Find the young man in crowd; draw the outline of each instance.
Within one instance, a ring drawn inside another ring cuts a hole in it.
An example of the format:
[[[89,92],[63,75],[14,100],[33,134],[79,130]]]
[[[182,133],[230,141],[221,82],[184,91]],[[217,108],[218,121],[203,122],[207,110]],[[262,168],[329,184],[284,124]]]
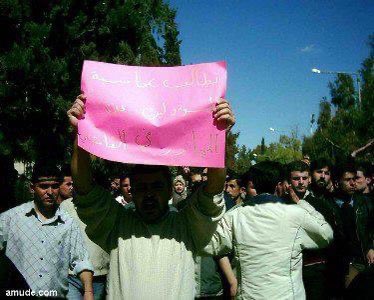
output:
[[[304,200],[299,200],[297,205],[286,205],[275,199],[274,193],[276,186],[281,180],[267,161],[251,167],[249,176],[258,195],[253,197],[253,201],[248,202],[227,213],[219,223],[216,231],[209,244],[204,250],[211,255],[221,255],[229,253],[234,250],[238,265],[239,297],[246,299],[306,299],[302,280],[302,249],[310,247],[314,248],[327,246],[333,236],[332,230],[321,214]]]
[[[61,171],[63,175],[63,181],[60,186],[59,190],[59,194],[57,199],[57,203],[60,204],[64,201],[73,197],[73,182],[72,180],[70,166],[68,165],[64,165]]]
[[[119,179],[119,188],[120,196],[119,194],[116,198],[115,196],[116,201],[123,205],[126,205],[132,202],[131,185],[130,178],[129,174],[122,174]]]
[[[326,159],[320,158],[322,159],[317,159],[312,161],[310,166],[310,170],[312,178],[311,185],[311,190],[316,197],[321,196],[326,198],[331,199],[333,195],[328,188],[332,180],[332,164]]]
[[[37,293],[45,291],[56,291],[58,295],[50,295],[64,298],[68,291],[68,270],[71,269],[82,281],[85,299],[93,299],[92,276],[93,267],[89,261],[88,256],[78,224],[56,203],[61,183],[61,176],[56,166],[52,166],[44,162],[35,165],[31,181],[31,188],[34,194],[34,200],[8,210],[0,215],[0,250],[5,249],[5,254],[19,274],[18,279],[13,281],[14,276],[9,276],[9,288],[17,282],[24,289],[31,289]]]
[[[356,169],[355,185],[356,183],[356,192],[364,195],[370,198],[371,201],[373,201],[373,196],[370,189],[371,185],[371,178],[370,165],[367,163],[361,163],[357,165]]]
[[[242,203],[245,197],[245,189],[242,185],[241,183],[242,181],[239,175],[232,173],[226,178],[225,191],[225,196],[226,210],[228,210],[237,205]]]
[[[337,256],[337,248],[335,243],[339,244],[342,240],[342,224],[337,207],[333,203],[331,197],[328,200],[325,196],[330,194],[326,188],[331,178],[331,166],[325,159],[319,159],[311,162],[310,168],[304,161],[295,161],[288,164],[288,172],[291,188],[289,192],[291,201],[298,203],[299,199],[304,199],[320,213],[324,216],[325,219],[333,229],[334,233],[334,243],[326,249],[314,250],[305,250],[303,253],[304,257],[303,262],[303,278],[307,299],[327,299],[341,294],[342,287],[338,278],[338,273],[335,269],[336,264],[335,262],[337,257],[332,257],[332,252]],[[311,185],[312,189],[308,188],[311,181]]]
[[[92,281],[94,300],[100,300],[105,299],[106,278],[109,271],[109,255],[100,247],[90,240],[85,232],[86,225],[81,221],[76,211],[76,208],[74,204],[73,194],[72,192],[74,187],[66,186],[66,177],[71,179],[67,181],[72,183],[70,167],[68,168],[63,168],[64,181],[61,183],[60,188],[59,198],[61,198],[61,189],[65,189],[63,200],[59,206],[64,210],[76,221],[80,228],[86,246],[89,254],[89,259],[93,267],[94,274]],[[72,300],[81,300],[84,296],[84,287],[79,277],[71,270],[69,270],[68,280],[69,286],[69,290],[67,295],[67,299]],[[69,198],[65,198],[69,195]]]
[[[370,271],[370,265],[374,264],[374,234],[373,236],[374,227],[373,208],[364,196],[356,193],[356,180],[357,168],[351,163],[342,163],[336,167],[334,174],[337,182],[337,193],[335,199],[336,204],[339,206],[342,220],[345,237],[344,257],[346,265],[346,272],[345,285],[349,292],[351,285],[358,274],[364,274]],[[361,291],[362,296],[373,290],[370,284],[363,287]]]
[[[110,267],[108,293],[108,299],[191,299],[194,295],[194,255],[208,243],[217,225],[225,210],[222,192],[225,178],[225,169],[208,169],[208,182],[198,188],[191,198],[188,205],[180,212],[169,211],[168,201],[171,196],[172,188],[170,170],[165,166],[135,166],[131,177],[133,201],[135,205],[135,210],[125,210],[118,202],[110,200],[112,196],[102,188],[93,185],[90,164],[90,155],[82,149],[78,148],[76,139],[72,160],[72,172],[77,194],[76,206],[79,216],[87,225],[86,232],[91,239],[110,254]],[[229,105],[225,100],[221,99],[214,109],[214,121],[224,128],[234,125],[235,120]],[[71,125],[76,128],[79,119],[83,119],[85,110],[85,95],[80,95],[76,100],[68,113]]]

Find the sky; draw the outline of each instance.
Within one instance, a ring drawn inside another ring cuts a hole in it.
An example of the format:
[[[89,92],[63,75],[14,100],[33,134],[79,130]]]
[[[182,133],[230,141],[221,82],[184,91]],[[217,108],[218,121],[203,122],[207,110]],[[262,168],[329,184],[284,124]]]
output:
[[[320,99],[325,96],[330,99],[328,82],[334,80],[334,75],[316,74],[311,72],[312,68],[331,71],[358,72],[363,60],[369,56],[368,38],[370,34],[374,34],[374,1],[321,1],[301,1],[201,0],[170,0],[169,4],[177,11],[176,21],[180,32],[182,64],[190,64],[226,60],[228,67],[228,84],[226,97],[231,104],[237,119],[233,132],[240,131],[238,143],[252,149],[261,142],[263,136],[266,144],[277,141],[280,134],[288,134],[297,128],[300,138],[305,135],[310,135],[310,124],[311,114],[318,116]],[[276,131],[269,131],[270,126]]]

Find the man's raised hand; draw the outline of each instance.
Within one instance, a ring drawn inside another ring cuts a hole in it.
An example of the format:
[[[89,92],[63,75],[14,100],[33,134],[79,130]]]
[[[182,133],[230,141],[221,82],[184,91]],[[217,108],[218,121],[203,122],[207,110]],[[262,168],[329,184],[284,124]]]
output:
[[[72,127],[77,128],[78,122],[78,120],[84,119],[85,112],[85,105],[86,97],[84,94],[80,94],[76,99],[73,104],[71,108],[69,109],[67,113],[69,120],[70,123]]]
[[[235,123],[235,117],[227,100],[222,98],[220,98],[217,103],[216,106],[213,111],[215,120],[219,125],[223,127],[223,129],[229,130]]]

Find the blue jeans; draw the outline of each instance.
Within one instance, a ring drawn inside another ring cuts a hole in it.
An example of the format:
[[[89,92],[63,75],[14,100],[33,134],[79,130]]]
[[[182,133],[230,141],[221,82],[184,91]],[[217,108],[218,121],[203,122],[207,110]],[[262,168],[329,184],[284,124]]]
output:
[[[68,276],[69,290],[67,296],[67,300],[79,300],[83,299],[83,286],[80,279],[78,277],[71,275]],[[100,300],[105,299],[106,291],[105,286],[106,288],[106,277],[105,275],[103,276],[94,276],[93,279],[93,285],[94,299],[96,300]]]

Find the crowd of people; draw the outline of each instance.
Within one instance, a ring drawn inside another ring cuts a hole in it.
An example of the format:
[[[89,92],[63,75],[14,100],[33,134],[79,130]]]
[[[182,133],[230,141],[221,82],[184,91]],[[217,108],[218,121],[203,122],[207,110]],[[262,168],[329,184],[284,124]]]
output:
[[[36,295],[56,298],[83,299],[228,299],[235,297],[241,299],[374,299],[372,285],[374,281],[374,231],[373,168],[369,163],[340,162],[335,167],[326,159],[295,161],[285,165],[272,161],[260,162],[252,166],[243,174],[212,168],[179,167],[174,177],[167,166],[134,165],[122,174],[113,174],[104,187],[96,183],[93,174],[90,154],[79,147],[75,140],[70,167],[61,168],[46,161],[34,165],[30,186],[33,200],[0,213],[0,244],[2,273],[0,279],[2,293],[12,290],[57,291],[52,295]],[[213,118],[227,129],[236,122],[228,102],[221,98],[216,107]],[[67,114],[74,130],[85,113],[85,96],[80,94]]]

